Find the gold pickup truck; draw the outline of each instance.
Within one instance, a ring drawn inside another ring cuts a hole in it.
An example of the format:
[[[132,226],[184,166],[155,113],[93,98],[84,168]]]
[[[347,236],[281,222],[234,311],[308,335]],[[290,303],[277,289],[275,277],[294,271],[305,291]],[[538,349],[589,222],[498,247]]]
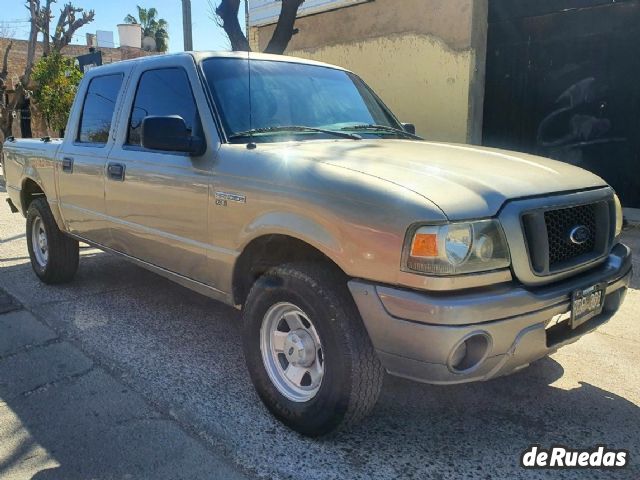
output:
[[[322,435],[363,418],[376,404],[385,372],[422,382],[444,384],[486,380],[518,370],[606,323],[623,302],[631,274],[630,250],[619,242],[623,219],[621,206],[613,190],[600,177],[566,164],[529,155],[472,146],[433,143],[417,137],[411,124],[402,124],[359,77],[338,67],[288,57],[230,53],[185,53],[126,61],[90,70],[81,83],[63,140],[8,140],[4,146],[4,167],[11,208],[25,216],[32,269],[46,283],[71,282],[79,264],[79,240],[123,257],[201,293],[242,309],[244,355],[254,385],[269,411],[292,428],[306,435]]]

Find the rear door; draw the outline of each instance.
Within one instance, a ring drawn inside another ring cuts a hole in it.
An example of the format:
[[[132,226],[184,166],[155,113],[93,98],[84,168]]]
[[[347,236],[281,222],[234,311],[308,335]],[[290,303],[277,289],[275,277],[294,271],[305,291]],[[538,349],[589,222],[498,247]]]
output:
[[[68,231],[89,240],[102,244],[108,244],[110,239],[108,224],[105,218],[104,190],[105,178],[104,172],[106,159],[113,144],[113,137],[117,108],[125,78],[125,70],[112,70],[107,73],[94,75],[91,79],[84,83],[78,94],[67,134],[59,152],[56,165],[61,212]]]
[[[188,55],[155,60],[152,64],[143,62],[132,78],[121,116],[123,123],[108,162],[105,189],[106,207],[112,229],[113,249],[197,281],[206,281],[208,274],[206,253],[209,245],[208,232],[209,185],[212,181],[215,154],[209,131],[208,152],[200,158],[174,152],[146,150],[141,143],[141,128],[143,119],[148,116],[180,115],[194,134],[207,137],[202,128],[203,114],[206,121],[211,121],[209,112],[199,110],[198,105],[207,105],[193,61]]]

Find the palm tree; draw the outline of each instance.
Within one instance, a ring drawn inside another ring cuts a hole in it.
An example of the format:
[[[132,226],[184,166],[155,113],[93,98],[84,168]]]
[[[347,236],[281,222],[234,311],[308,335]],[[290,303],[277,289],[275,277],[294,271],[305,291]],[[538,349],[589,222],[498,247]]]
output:
[[[156,7],[147,9],[137,5],[138,14],[137,18],[130,14],[125,17],[124,22],[132,24],[140,24],[143,31],[143,36],[155,38],[156,43],[156,50],[160,52],[166,52],[168,48],[169,35],[168,32],[168,24],[166,20],[157,18],[158,14]]]

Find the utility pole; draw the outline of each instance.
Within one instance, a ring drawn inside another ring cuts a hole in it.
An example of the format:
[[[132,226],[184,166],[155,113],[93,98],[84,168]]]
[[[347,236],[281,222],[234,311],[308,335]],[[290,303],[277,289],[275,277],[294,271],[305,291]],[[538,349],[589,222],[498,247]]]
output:
[[[191,0],[182,0],[183,26],[184,48],[185,51],[193,51],[192,21],[191,8]]]

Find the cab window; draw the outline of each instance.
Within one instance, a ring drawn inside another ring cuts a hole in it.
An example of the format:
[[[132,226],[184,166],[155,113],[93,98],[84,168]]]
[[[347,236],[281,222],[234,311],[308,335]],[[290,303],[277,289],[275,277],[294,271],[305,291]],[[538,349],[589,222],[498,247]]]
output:
[[[108,140],[114,114],[116,103],[123,79],[121,74],[96,77],[91,80],[85,97],[76,141],[81,143],[85,143],[102,145],[106,144]]]
[[[177,115],[183,118],[189,130],[193,131],[199,124],[198,114],[196,104],[186,72],[180,68],[166,68],[146,71],[141,75],[130,117],[127,140],[126,145],[141,146],[141,140],[142,122],[146,116],[164,116]]]

